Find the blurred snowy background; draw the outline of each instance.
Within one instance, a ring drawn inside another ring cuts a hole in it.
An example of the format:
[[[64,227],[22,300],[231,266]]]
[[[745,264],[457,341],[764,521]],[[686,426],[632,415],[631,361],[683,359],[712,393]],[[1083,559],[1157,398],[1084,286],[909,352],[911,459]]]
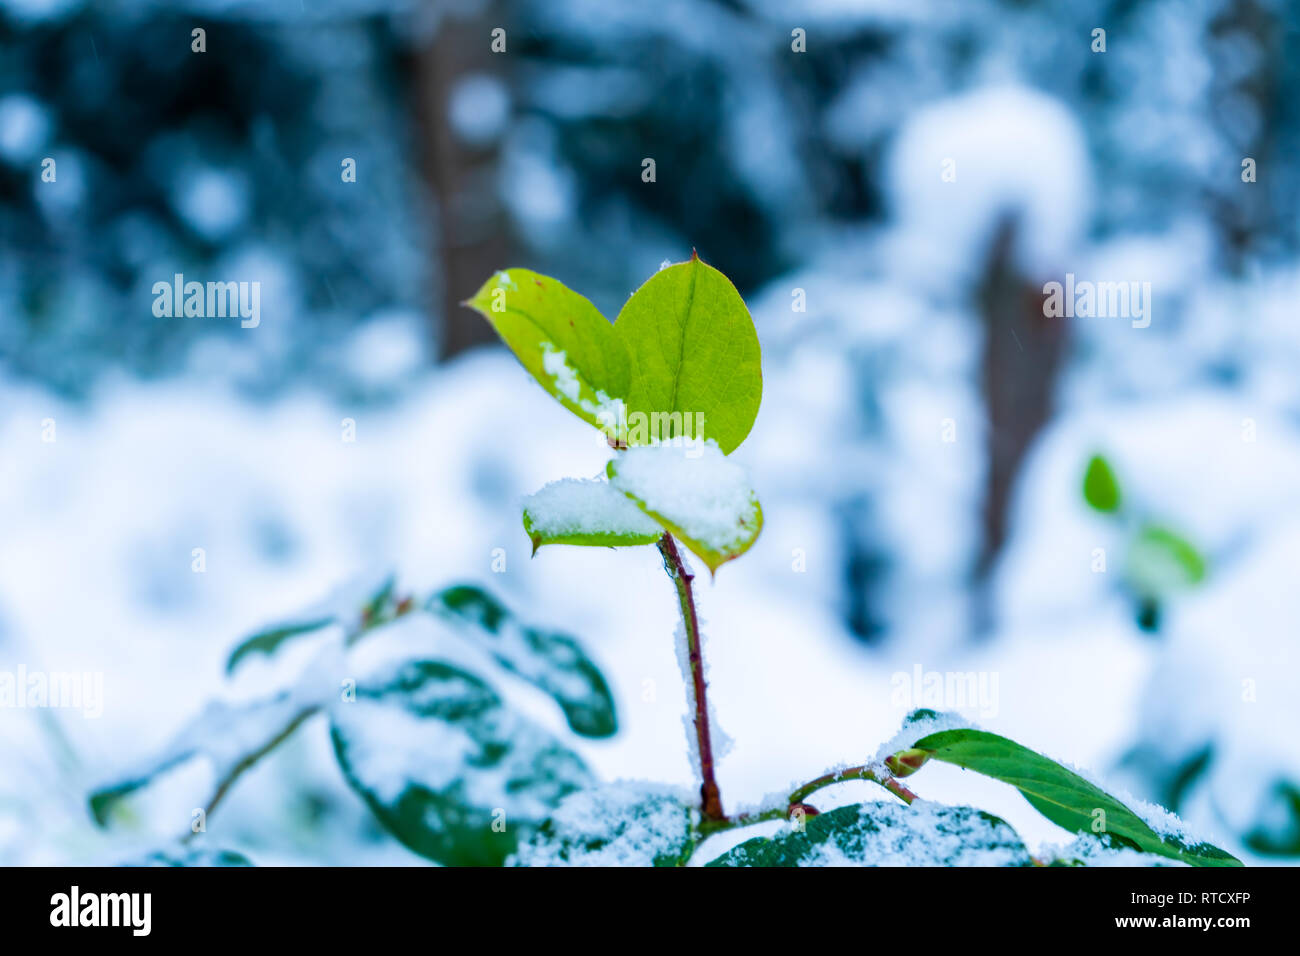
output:
[[[1293,581],[1300,550],[1300,10],[1282,0],[808,0],[418,2],[414,0],[0,0],[0,670],[102,672],[103,713],[0,708],[0,864],[104,861],[186,828],[192,803],[154,794],[127,832],[98,832],[84,809],[87,789],[161,745],[206,699],[254,694],[294,660],[221,679],[224,657],[239,637],[376,568],[394,567],[410,591],[478,581],[533,621],[575,632],[606,671],[620,702],[621,733],[580,748],[602,776],[689,783],[673,632],[676,609],[655,550],[546,549],[530,561],[518,501],[548,480],[598,473],[607,455],[592,431],[544,396],[474,314],[457,307],[494,269],[515,264],[554,274],[609,314],[663,261],[699,255],[733,278],[751,306],[764,351],[765,395],[755,430],[740,450],[768,519],[756,548],[701,589],[715,708],[735,745],[719,767],[729,809],[874,752],[912,706],[938,704],[1180,812],[1196,831],[1253,863],[1300,861],[1300,589]],[[263,863],[420,862],[380,830],[340,778],[320,719],[243,780],[208,826],[213,837]],[[1131,528],[1084,505],[1083,469],[1094,452],[1109,457],[1132,512],[1176,530],[1204,556],[1204,580],[1144,603],[1124,581]],[[151,286],[174,275],[261,282],[262,322],[153,316]],[[1110,317],[1043,318],[1043,284],[1065,276],[1152,283],[1150,326]],[[1009,788],[936,765],[915,780],[921,795],[999,812],[1032,842],[1066,840]],[[914,674],[975,674],[991,692],[982,702],[905,693]],[[506,29],[506,53],[490,51],[493,28]],[[206,30],[206,53],[191,52],[193,28]]]

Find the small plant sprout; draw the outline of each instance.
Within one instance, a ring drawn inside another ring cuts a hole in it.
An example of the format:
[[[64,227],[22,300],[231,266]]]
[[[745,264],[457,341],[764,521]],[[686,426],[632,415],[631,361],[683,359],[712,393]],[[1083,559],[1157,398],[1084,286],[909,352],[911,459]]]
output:
[[[1195,587],[1203,581],[1207,572],[1207,562],[1192,542],[1174,529],[1153,519],[1144,509],[1121,493],[1121,486],[1112,465],[1102,454],[1093,454],[1086,467],[1082,487],[1084,500],[1091,509],[1105,516],[1122,529],[1126,542],[1126,557],[1123,570],[1124,585],[1136,605],[1136,620],[1142,631],[1158,632],[1162,605],[1177,592]]]
[[[598,783],[569,737],[606,738],[618,730],[613,696],[603,675],[574,637],[522,622],[486,590],[461,584],[421,597],[401,593],[390,575],[366,582],[241,642],[228,657],[231,674],[294,644],[315,643],[317,656],[280,692],[248,703],[211,703],[159,756],[91,793],[90,808],[100,825],[130,826],[129,797],[160,774],[198,757],[211,764],[214,781],[205,801],[175,808],[178,841],[149,851],[153,857],[186,862],[244,862],[244,857],[207,844],[222,830],[214,811],[242,773],[319,716],[325,719],[343,777],[393,837],[418,854],[445,865],[636,865],[640,866],[957,865],[1001,866],[1131,864],[1240,866],[1233,856],[1190,835],[1173,814],[1108,789],[1076,770],[952,715],[919,709],[868,759],[833,769],[753,809],[730,809],[719,789],[691,554],[714,574],[749,551],[763,528],[763,513],[741,467],[729,457],[754,427],[762,392],[760,349],[754,324],[739,293],[723,274],[694,257],[659,269],[630,297],[612,324],[586,299],[552,278],[519,268],[496,273],[467,304],[489,321],[522,365],[555,400],[603,435],[611,453],[603,479],[560,478],[526,500],[521,519],[533,546],[657,547],[677,601],[681,652],[699,787],[695,792],[654,783]],[[1010,784],[1038,812],[1076,837],[1069,845],[1032,855],[1010,824],[978,808],[931,803],[917,795],[912,781],[937,760]],[[514,706],[498,687],[521,679],[550,698],[568,729],[553,734]],[[1088,469],[1083,494],[1094,509],[1121,517],[1129,507],[1109,466],[1099,457]],[[822,790],[852,780],[881,786],[877,800],[831,807]],[[709,854],[709,838],[726,830],[742,838],[724,852]],[[191,812],[200,805],[206,827],[191,831]],[[774,836],[770,821],[788,821]]]

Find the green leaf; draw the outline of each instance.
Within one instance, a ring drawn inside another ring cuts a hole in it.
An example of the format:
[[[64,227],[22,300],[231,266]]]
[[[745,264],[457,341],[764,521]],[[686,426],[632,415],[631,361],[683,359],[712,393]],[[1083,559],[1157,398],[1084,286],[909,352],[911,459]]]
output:
[[[761,400],[762,382],[759,341],[749,311],[733,284],[722,273],[697,258],[659,270],[636,291],[621,310],[614,325],[632,363],[631,393],[627,403],[628,418],[636,435],[635,414],[645,415],[660,439],[674,437],[653,426],[654,416],[681,415],[682,435],[700,437],[697,416],[703,416],[703,436],[715,441],[725,455],[741,444],[753,426]]]
[[[1206,843],[1187,844],[1170,823],[1158,819],[1157,813],[1144,814],[1160,827],[1159,833],[1144,817],[1076,773],[1054,761],[999,735],[972,729],[939,731],[914,742],[913,749],[927,752],[931,758],[969,769],[1015,786],[1035,809],[1053,822],[1072,832],[1092,833],[1095,821],[1104,821],[1102,831],[1140,850],[1199,866],[1235,866],[1241,863],[1225,851]]]
[[[292,639],[310,634],[335,624],[341,625],[349,639],[394,618],[401,611],[395,601],[396,575],[387,572],[382,578],[364,577],[346,584],[297,619],[277,623],[241,641],[227,660],[226,673],[232,674],[243,661],[255,654],[271,656]]]
[[[1206,562],[1194,545],[1169,528],[1148,523],[1141,528],[1130,547],[1126,570],[1128,580],[1139,595],[1157,597],[1177,589],[1191,587],[1201,582],[1206,575]]]
[[[335,618],[331,616],[295,623],[282,623],[248,637],[239,644],[230,655],[226,664],[226,673],[231,675],[244,659],[254,654],[273,656],[282,644],[296,637],[316,632],[335,623]]]
[[[477,677],[444,662],[426,660],[406,663],[387,679],[359,685],[355,701],[337,703],[330,735],[344,776],[382,823],[400,841],[415,852],[446,865],[499,866],[569,792],[592,783],[590,774],[581,759],[536,725],[506,707],[492,689]]]
[[[214,848],[196,848],[183,846],[172,848],[160,849],[147,854],[136,860],[124,862],[118,865],[126,867],[251,867],[255,865],[245,856],[233,850]]]
[[[432,596],[427,607],[468,632],[482,644],[498,663],[554,698],[560,706],[571,729],[582,736],[607,737],[617,732],[617,718],[612,693],[600,670],[586,655],[578,641],[570,636],[522,625],[500,602],[481,588],[464,585],[446,589]]]
[[[1118,480],[1107,459],[1100,455],[1094,455],[1088,463],[1083,482],[1083,492],[1085,500],[1093,509],[1105,513],[1114,513],[1120,509],[1121,495]]]
[[[762,510],[755,494],[749,487],[743,468],[727,458],[710,442],[684,448],[665,445],[631,448],[606,464],[611,486],[627,495],[645,512],[705,562],[712,574],[724,563],[741,555],[752,546],[763,526]]]
[[[523,845],[509,863],[516,866],[643,866],[666,867],[685,865],[693,847],[693,811],[682,796],[669,788],[640,784],[620,783],[569,793],[529,842]]]
[[[534,555],[542,545],[559,544],[614,547],[652,544],[660,538],[664,530],[622,493],[614,489],[607,481],[564,479],[547,485],[524,501],[523,525],[532,543]]]
[[[1278,857],[1300,857],[1300,788],[1289,781],[1278,779],[1274,784],[1267,798],[1267,803],[1252,828],[1244,837],[1244,841],[1252,850],[1262,855]]]
[[[985,866],[1016,867],[1032,865],[1031,857],[1013,829],[1006,822],[990,814],[968,807],[954,807],[917,801],[910,806],[884,802],[847,806],[805,818],[803,832],[788,827],[774,838],[756,838],[744,842],[706,865],[722,867],[775,867],[845,865],[870,866]]]
[[[629,394],[630,370],[628,355],[613,326],[588,300],[552,278],[524,269],[512,269],[493,275],[466,304],[486,318],[523,365],[552,396],[585,421],[602,429],[616,426],[618,418],[617,402]]]

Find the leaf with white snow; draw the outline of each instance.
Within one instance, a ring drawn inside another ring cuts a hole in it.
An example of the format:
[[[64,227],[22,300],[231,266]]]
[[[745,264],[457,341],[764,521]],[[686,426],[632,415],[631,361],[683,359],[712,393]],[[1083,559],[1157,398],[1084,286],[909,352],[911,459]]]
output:
[[[602,480],[565,479],[549,483],[524,501],[523,523],[535,553],[542,545],[559,544],[614,547],[652,544],[662,535],[663,529],[626,496]]]
[[[383,679],[368,681],[357,687],[355,702],[339,702],[333,709],[331,734],[336,754],[347,781],[360,794],[383,825],[409,849],[445,865],[499,866],[568,793],[592,782],[584,762],[544,730],[507,707],[486,682],[443,661],[408,661]]]
[[[741,555],[753,545],[762,527],[762,513],[755,493],[750,489],[743,467],[724,456],[713,441],[632,447],[609,462],[606,469],[612,486],[630,497],[643,511],[671,532],[714,572],[724,563]]]

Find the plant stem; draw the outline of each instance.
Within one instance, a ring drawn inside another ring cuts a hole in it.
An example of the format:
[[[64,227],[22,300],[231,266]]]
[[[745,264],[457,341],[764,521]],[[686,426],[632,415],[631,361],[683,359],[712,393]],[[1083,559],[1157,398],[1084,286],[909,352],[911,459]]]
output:
[[[205,828],[207,819],[215,810],[235,782],[243,773],[264,756],[284,741],[304,722],[320,710],[319,705],[308,705],[294,715],[289,722],[269,740],[254,751],[246,755],[236,763],[219,783],[204,809],[203,817]],[[200,831],[192,831],[181,838],[180,843],[188,843],[196,837]]]
[[[657,544],[663,558],[665,569],[677,590],[686,637],[695,711],[694,722],[698,745],[701,780],[701,810],[705,821],[725,821],[720,794],[715,776],[709,722],[700,631],[692,588],[693,577],[683,560],[671,535],[665,532]]]
[[[804,799],[819,789],[845,780],[856,779],[870,780],[879,784],[909,805],[918,798],[892,775],[880,774],[865,764],[826,774],[801,786],[790,795],[789,804],[803,803]]]

